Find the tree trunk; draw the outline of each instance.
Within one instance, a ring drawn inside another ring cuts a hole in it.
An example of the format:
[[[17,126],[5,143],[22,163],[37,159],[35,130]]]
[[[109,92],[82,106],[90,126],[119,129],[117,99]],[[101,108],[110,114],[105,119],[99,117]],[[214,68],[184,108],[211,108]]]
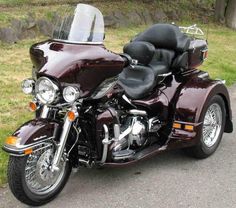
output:
[[[216,0],[215,7],[215,17],[216,21],[223,23],[225,22],[225,12],[226,4],[226,0]]]
[[[225,14],[226,21],[226,25],[231,28],[236,29],[236,0],[229,0],[228,3],[226,11],[226,16]]]

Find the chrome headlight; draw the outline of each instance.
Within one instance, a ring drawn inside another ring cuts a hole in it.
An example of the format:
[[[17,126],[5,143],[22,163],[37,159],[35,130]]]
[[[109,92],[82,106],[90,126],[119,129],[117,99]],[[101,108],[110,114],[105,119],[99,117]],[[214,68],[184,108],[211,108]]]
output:
[[[42,77],[38,79],[36,83],[35,88],[36,97],[44,104],[50,104],[54,101],[55,101],[57,93],[59,89],[51,80],[45,77]]]
[[[22,83],[21,88],[22,86],[22,91],[26,94],[32,94],[34,92],[35,82],[33,79],[25,79]]]
[[[63,97],[66,102],[70,103],[74,102],[77,98],[79,98],[80,93],[78,89],[74,87],[70,86],[66,87],[63,91]]]

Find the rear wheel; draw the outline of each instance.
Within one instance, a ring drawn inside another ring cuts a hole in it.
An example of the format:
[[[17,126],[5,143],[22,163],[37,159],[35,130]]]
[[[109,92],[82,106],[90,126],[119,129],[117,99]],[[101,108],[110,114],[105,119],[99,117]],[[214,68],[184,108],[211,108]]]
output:
[[[205,158],[213,154],[216,150],[222,138],[223,132],[224,130],[226,113],[225,106],[224,102],[221,96],[217,95],[212,98],[205,111],[202,112],[201,117],[201,121],[203,124],[200,141],[199,140],[199,144],[193,147],[185,149],[185,150],[187,154],[197,158]]]
[[[69,163],[65,161],[61,161],[60,166],[59,165],[60,170],[56,172],[51,173],[50,167],[54,153],[54,148],[53,144],[49,143],[44,143],[41,147],[36,150],[31,154],[29,156],[21,157],[10,156],[8,168],[8,176],[9,186],[12,192],[17,199],[26,204],[33,206],[39,206],[44,204],[50,201],[58,195],[63,188],[67,181],[69,177],[71,171],[71,167]]]

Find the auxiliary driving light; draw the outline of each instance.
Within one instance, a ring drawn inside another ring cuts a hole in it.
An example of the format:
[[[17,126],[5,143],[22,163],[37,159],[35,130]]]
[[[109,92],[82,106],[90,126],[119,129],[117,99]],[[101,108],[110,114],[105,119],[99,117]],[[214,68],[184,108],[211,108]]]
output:
[[[27,79],[23,80],[21,87],[22,87],[22,91],[26,94],[32,94],[34,92],[35,82],[33,79]]]
[[[70,86],[66,87],[63,91],[63,97],[65,101],[69,103],[73,103],[78,97],[79,99],[80,94],[79,90],[77,88]]]

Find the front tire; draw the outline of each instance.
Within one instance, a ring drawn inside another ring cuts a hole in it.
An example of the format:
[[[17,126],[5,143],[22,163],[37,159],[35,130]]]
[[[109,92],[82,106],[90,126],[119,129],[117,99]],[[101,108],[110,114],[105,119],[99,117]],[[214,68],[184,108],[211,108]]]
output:
[[[214,96],[213,96],[208,105],[205,109],[201,114],[200,120],[203,124],[200,141],[199,142],[196,146],[188,148],[185,149],[185,152],[189,155],[196,158],[203,159],[208,157],[214,153],[218,147],[222,138],[223,133],[225,125],[226,112],[225,107],[224,101],[221,96],[217,95],[216,95]]]
[[[10,156],[9,160],[8,169],[8,178],[9,186],[12,192],[17,199],[26,204],[32,206],[40,206],[47,203],[55,198],[61,191],[65,185],[70,175],[71,171],[71,165],[67,162],[63,162],[63,165],[61,167],[60,173],[54,173],[54,175],[48,171],[50,170],[45,168],[51,158],[48,156],[52,151],[52,149],[45,149],[43,153],[42,151],[37,155],[34,151],[31,155],[20,157]]]

